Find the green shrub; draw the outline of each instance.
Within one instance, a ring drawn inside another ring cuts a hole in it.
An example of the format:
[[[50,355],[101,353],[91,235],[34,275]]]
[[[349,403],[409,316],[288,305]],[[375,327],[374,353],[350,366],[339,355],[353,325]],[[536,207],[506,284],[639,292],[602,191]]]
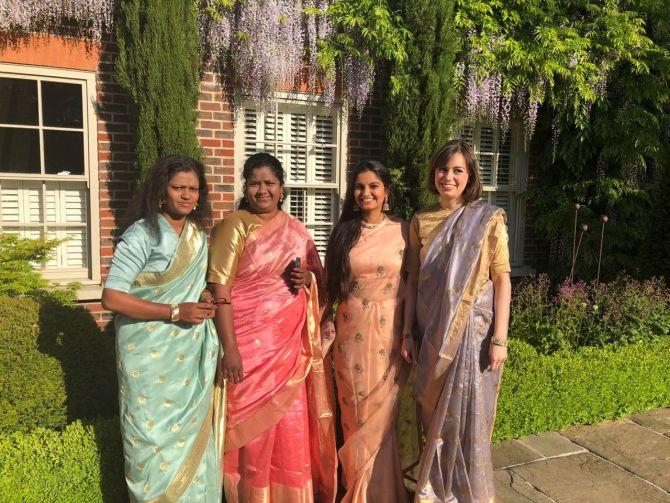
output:
[[[642,282],[623,276],[608,283],[576,283],[564,282],[553,297],[550,281],[545,274],[524,281],[516,288],[512,305],[511,336],[526,341],[545,354],[560,350],[574,349],[586,346],[601,346],[612,343],[625,344],[668,336],[670,332],[670,291],[661,279],[650,279]]]
[[[76,293],[80,286],[80,283],[72,283],[64,287],[53,284],[41,277],[38,271],[34,270],[34,264],[45,263],[61,241],[57,240],[35,239],[24,239],[15,234],[0,234],[0,295],[15,296],[25,296],[37,299],[48,299],[65,304],[72,304],[76,299]]]
[[[67,306],[51,302],[40,302],[27,298],[13,298],[0,295],[0,434],[15,431],[28,431],[35,427],[61,428],[68,422],[78,418],[108,417],[116,413],[117,405],[113,342],[112,338],[102,334],[88,311],[80,307]]]
[[[43,503],[85,503],[102,502],[111,503],[128,501],[123,471],[123,456],[117,417],[85,425],[78,421],[71,424],[60,432],[38,427],[30,433],[17,432],[0,436],[0,502]]]
[[[559,430],[573,424],[587,424],[670,404],[670,337],[664,339],[643,341],[627,345],[609,345],[603,348],[585,347],[573,352],[560,351],[550,355],[539,354],[533,347],[523,341],[511,340],[510,355],[505,367],[498,403],[495,429],[493,437],[495,441],[553,430]]]

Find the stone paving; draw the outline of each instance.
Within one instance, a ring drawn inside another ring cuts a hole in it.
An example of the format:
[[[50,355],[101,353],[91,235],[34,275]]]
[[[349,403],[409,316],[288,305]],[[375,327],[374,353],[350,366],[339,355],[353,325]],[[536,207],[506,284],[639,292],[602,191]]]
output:
[[[496,485],[496,503],[620,503],[670,503],[670,408],[663,408],[613,421],[607,421],[596,425],[571,427],[562,432],[549,432],[493,445],[493,457]]]

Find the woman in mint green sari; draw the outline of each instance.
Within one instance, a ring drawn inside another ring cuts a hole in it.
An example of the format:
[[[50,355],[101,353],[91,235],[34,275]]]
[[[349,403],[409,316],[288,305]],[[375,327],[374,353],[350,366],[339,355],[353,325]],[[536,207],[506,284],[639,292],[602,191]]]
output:
[[[149,172],[135,202],[134,221],[119,239],[102,296],[103,307],[117,314],[115,322],[121,429],[125,460],[125,471],[131,502],[220,502],[222,485],[220,464],[225,413],[220,405],[226,402],[223,390],[215,385],[219,346],[212,320],[215,308],[205,288],[205,276],[207,268],[207,243],[201,224],[208,215],[207,188],[202,165],[191,158],[173,156],[160,159]]]

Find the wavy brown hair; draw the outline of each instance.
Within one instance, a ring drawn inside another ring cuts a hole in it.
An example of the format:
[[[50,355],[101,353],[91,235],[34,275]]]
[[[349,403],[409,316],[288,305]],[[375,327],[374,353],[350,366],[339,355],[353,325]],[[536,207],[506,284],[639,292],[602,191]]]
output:
[[[127,222],[128,226],[144,217],[153,233],[157,233],[158,227],[158,215],[161,211],[161,204],[167,197],[167,189],[169,182],[178,172],[192,172],[197,175],[199,183],[199,198],[196,207],[186,218],[193,222],[198,228],[202,229],[211,217],[208,199],[208,187],[204,172],[204,166],[196,160],[185,156],[167,156],[158,160],[147,173],[143,182],[138,189],[130,205]]]
[[[464,205],[474,201],[479,200],[482,196],[483,192],[477,159],[473,149],[467,142],[459,139],[455,139],[447,142],[435,152],[431,160],[428,176],[426,181],[428,191],[439,196],[439,192],[435,184],[435,173],[438,168],[446,166],[449,162],[455,153],[461,153],[466,161],[466,168],[468,172],[468,181],[461,197]]]

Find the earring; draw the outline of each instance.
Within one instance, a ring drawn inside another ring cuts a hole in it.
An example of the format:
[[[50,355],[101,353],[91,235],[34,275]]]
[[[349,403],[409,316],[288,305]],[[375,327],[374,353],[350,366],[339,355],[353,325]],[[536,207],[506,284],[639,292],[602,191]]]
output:
[[[283,203],[284,199],[284,195],[282,195],[284,194],[280,195],[279,199],[279,203]]]
[[[360,211],[360,207],[355,202],[353,209],[354,212],[358,212]]]
[[[386,196],[382,207],[382,211],[386,212],[390,211],[390,206],[388,200],[388,196]]]
[[[193,209],[196,210],[197,210],[198,206],[198,202],[197,204],[196,202]]]
[[[162,208],[164,205],[164,200],[160,199],[162,200],[159,200],[159,208]]]

